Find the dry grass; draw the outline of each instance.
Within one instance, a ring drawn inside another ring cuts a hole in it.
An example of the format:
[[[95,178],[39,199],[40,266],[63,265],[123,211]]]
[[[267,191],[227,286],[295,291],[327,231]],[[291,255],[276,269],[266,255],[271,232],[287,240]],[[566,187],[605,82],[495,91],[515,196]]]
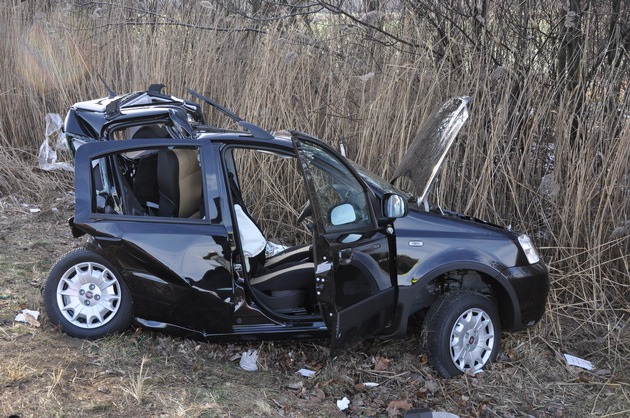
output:
[[[125,385],[121,385],[120,388],[124,393],[129,395],[134,398],[138,402],[142,403],[150,394],[153,386],[146,382],[151,378],[148,375],[148,370],[144,370],[147,357],[143,356],[140,364],[138,374],[130,373],[128,379],[129,380]]]
[[[507,63],[507,72],[501,76],[474,51],[467,51],[459,66],[419,50],[412,54],[364,40],[361,30],[332,15],[308,27],[299,21],[289,30],[272,22],[257,27],[265,31],[213,31],[199,27],[244,28],[254,25],[202,1],[183,9],[178,2],[153,2],[157,15],[143,12],[139,2],[125,1],[116,6],[104,4],[13,0],[0,3],[0,63],[0,157],[1,253],[12,249],[8,236],[13,218],[29,211],[19,204],[38,205],[44,217],[56,217],[53,207],[68,205],[71,176],[34,169],[36,152],[43,138],[45,113],[64,113],[73,102],[106,95],[97,72],[118,92],[144,89],[152,82],[165,82],[168,92],[182,97],[190,86],[235,110],[244,118],[271,130],[291,128],[307,131],[333,144],[344,138],[350,157],[385,177],[390,176],[423,119],[440,103],[452,95],[473,95],[470,118],[439,180],[435,200],[448,207],[529,232],[540,246],[553,275],[552,293],[546,321],[528,335],[508,339],[519,358],[508,365],[515,370],[483,381],[486,391],[499,390],[516,377],[528,393],[528,406],[545,415],[567,414],[567,406],[539,410],[536,406],[582,396],[591,415],[605,415],[630,409],[627,402],[630,337],[628,333],[630,272],[630,243],[627,225],[630,215],[630,128],[627,122],[628,99],[623,88],[617,98],[615,86],[627,86],[628,75],[614,67],[602,66],[595,83],[585,87],[587,106],[579,110],[573,93],[562,93],[545,78],[547,67],[538,63],[526,76]],[[174,402],[173,414],[212,415],[226,401],[220,389],[197,395],[181,393],[165,394],[158,383],[150,393],[155,403]],[[265,205],[277,185],[264,183],[265,172],[251,204],[261,209],[263,229],[283,239],[280,219],[293,219],[304,198],[298,194],[274,208]],[[562,375],[549,377],[544,370],[568,349],[612,371],[610,375],[592,375],[561,368]],[[64,393],[74,372],[68,365],[36,372],[46,381],[42,405]],[[0,276],[5,285],[16,277],[43,277],[52,260],[35,263],[4,259]],[[140,356],[131,354],[136,365],[116,374],[119,386],[130,388],[147,376]],[[25,248],[59,254],[54,246],[72,242],[68,235],[42,242],[18,238]],[[475,403],[474,381],[465,379],[444,385],[461,393],[458,402]],[[11,367],[11,377],[30,372],[29,366],[14,357],[5,367]],[[264,415],[277,406],[271,398],[259,402],[255,414]],[[39,296],[20,296],[17,292],[10,295],[33,307]],[[226,120],[211,112],[211,123],[229,126]],[[422,21],[403,29],[423,33]],[[611,399],[622,403],[621,410],[608,410]],[[445,56],[460,54],[455,42]],[[608,110],[613,95],[620,112]],[[184,22],[188,25],[148,24],[152,22]],[[535,352],[546,350],[539,363]],[[554,398],[545,404],[540,396]],[[46,228],[36,234],[46,236]]]
[[[79,340],[62,335],[43,316],[41,328],[12,322],[13,316],[23,308],[44,310],[40,292],[46,273],[57,258],[78,243],[72,239],[65,221],[72,211],[71,205],[60,205],[59,212],[45,211],[32,213],[17,202],[2,200],[0,227],[10,239],[0,240],[0,352],[4,353],[0,373],[0,416],[61,416],[93,414],[97,416],[269,416],[320,417],[345,416],[337,410],[336,401],[346,397],[350,400],[350,416],[395,416],[410,407],[452,412],[461,416],[622,416],[630,407],[630,378],[627,360],[630,337],[622,322],[602,321],[607,309],[604,305],[601,312],[580,304],[558,304],[554,293],[547,315],[539,326],[527,332],[505,335],[499,362],[480,375],[443,380],[428,366],[415,334],[405,340],[368,342],[332,361],[325,341],[305,342],[264,342],[252,344],[206,343],[139,331],[109,337],[96,341]],[[239,354],[254,348],[259,352],[259,371],[252,373],[241,370],[238,365]],[[589,372],[565,365],[563,352],[585,357],[595,364],[596,370]],[[302,367],[316,371],[315,378],[304,378],[295,373]],[[554,292],[563,292],[560,276],[554,271]],[[364,383],[379,383],[378,387],[369,387]],[[579,280],[575,275],[561,280]]]

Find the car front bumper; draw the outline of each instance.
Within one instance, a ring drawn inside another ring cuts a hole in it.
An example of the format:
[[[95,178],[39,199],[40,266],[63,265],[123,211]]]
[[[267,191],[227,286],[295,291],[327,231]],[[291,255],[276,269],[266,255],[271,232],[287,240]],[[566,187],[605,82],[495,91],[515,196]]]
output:
[[[514,331],[535,325],[542,317],[545,311],[550,287],[549,274],[546,266],[542,261],[534,264],[523,266],[507,268],[502,273],[511,285],[519,305],[515,311],[521,314],[515,317],[513,322],[509,328]]]

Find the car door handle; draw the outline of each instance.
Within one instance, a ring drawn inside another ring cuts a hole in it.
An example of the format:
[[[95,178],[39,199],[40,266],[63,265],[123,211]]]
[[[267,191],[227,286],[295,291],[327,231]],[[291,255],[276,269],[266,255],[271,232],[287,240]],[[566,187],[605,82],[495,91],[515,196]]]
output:
[[[338,252],[339,259],[339,263],[342,265],[348,265],[352,260],[352,249],[346,248],[348,249],[343,249]]]

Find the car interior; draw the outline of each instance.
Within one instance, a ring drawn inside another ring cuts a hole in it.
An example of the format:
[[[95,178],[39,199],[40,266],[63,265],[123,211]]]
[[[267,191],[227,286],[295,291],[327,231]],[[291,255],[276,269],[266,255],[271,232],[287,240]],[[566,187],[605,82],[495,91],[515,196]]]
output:
[[[249,287],[256,301],[267,308],[277,313],[284,314],[313,314],[317,309],[317,302],[315,296],[315,284],[312,245],[301,243],[287,248],[279,253],[266,257],[265,250],[245,261]],[[236,170],[235,157],[233,153],[226,152],[227,175],[232,203],[241,207],[251,222],[240,222],[257,228],[261,235],[265,237],[259,224],[249,211],[243,196]],[[241,242],[246,231],[238,225]],[[240,150],[239,156],[243,157],[244,150]],[[257,152],[252,149],[248,152]]]
[[[122,197],[121,205],[113,202],[108,205],[110,213],[121,213],[111,208],[122,207],[122,213],[129,215],[198,219],[204,218],[204,206],[202,178],[198,148],[170,147],[143,150],[117,155],[109,162],[101,158],[95,167],[97,196],[107,195],[106,200],[113,201],[118,194]],[[264,245],[261,252],[244,260],[240,253],[235,255],[235,260],[242,260],[245,272],[241,272],[255,301],[262,306],[279,314],[310,314],[317,310],[312,249],[311,243],[300,243],[289,247],[279,253],[267,257]],[[227,176],[233,206],[238,204],[262,237],[263,232],[256,220],[250,213],[244,200],[233,161]],[[168,137],[167,130],[156,124],[135,129],[132,138]],[[99,164],[105,165],[113,164],[111,172],[118,173],[119,181],[105,178]],[[119,194],[110,189],[119,183],[124,192]],[[237,219],[235,223],[241,232]],[[109,190],[106,186],[111,183]]]

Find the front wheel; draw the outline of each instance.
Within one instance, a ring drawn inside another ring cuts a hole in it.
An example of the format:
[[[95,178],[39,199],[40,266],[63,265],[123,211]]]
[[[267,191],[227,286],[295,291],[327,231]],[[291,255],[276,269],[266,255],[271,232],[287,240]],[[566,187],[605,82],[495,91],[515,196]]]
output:
[[[424,336],[428,351],[430,363],[442,377],[449,378],[467,372],[474,372],[479,370],[496,359],[500,345],[501,327],[497,310],[494,304],[486,297],[478,293],[470,291],[458,291],[441,295],[430,308],[424,322]]]
[[[48,317],[52,323],[60,326],[61,330],[73,337],[86,338],[99,338],[111,333],[122,331],[128,328],[131,322],[132,314],[132,303],[130,293],[126,285],[113,265],[97,253],[86,249],[78,249],[68,253],[59,260],[49,274],[44,291],[44,300]]]

